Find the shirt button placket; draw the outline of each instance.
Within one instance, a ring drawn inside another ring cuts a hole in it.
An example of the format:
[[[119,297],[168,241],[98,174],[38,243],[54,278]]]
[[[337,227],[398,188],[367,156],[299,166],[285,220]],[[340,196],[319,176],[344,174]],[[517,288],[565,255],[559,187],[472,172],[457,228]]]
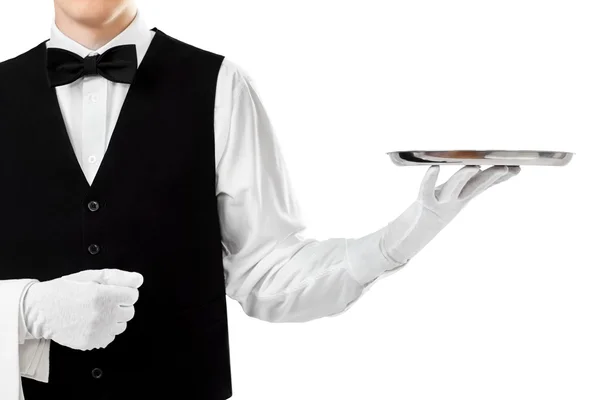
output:
[[[81,164],[86,176],[90,180],[98,171],[100,162],[107,139],[107,104],[108,82],[106,79],[100,76],[85,76],[83,82],[83,88],[84,98],[82,104],[81,134],[84,139],[82,143],[81,155],[86,162]]]

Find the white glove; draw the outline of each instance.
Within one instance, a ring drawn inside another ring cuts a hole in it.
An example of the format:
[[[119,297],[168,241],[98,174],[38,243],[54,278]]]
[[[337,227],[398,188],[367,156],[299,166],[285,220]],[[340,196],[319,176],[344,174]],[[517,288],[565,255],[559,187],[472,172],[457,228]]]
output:
[[[104,348],[114,340],[115,336],[124,332],[128,323],[134,316],[134,304],[139,298],[138,288],[143,284],[143,276],[136,272],[129,272],[116,269],[104,269],[102,270],[87,270],[44,282],[36,282],[29,287],[24,295],[22,307],[24,320],[30,335],[37,339],[50,339],[64,346],[79,350],[89,350],[99,348]]]
[[[472,199],[490,187],[517,175],[521,169],[517,166],[494,166],[483,170],[478,166],[465,166],[455,173],[442,185],[435,186],[441,168],[437,165],[432,165],[426,172],[421,185],[417,200],[396,219],[383,228],[380,247],[386,258],[395,263],[404,264],[425,247],[463,208]]]

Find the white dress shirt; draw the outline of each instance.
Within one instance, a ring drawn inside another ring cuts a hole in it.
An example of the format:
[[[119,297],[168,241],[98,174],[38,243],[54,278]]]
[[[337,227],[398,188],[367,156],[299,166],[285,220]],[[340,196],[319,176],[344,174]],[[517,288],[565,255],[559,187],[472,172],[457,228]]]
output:
[[[238,302],[247,315],[271,322],[300,322],[343,313],[378,280],[395,272],[402,266],[386,258],[380,250],[376,237],[359,243],[353,239],[336,238],[320,241],[302,236],[305,227],[297,201],[292,191],[286,166],[275,134],[264,106],[248,73],[226,57],[219,72],[215,100],[214,123],[218,209],[222,231],[224,276],[227,295]],[[56,87],[59,104],[71,142],[85,176],[91,185],[102,159],[130,85],[111,82],[100,76],[86,76],[70,84]],[[0,312],[0,345],[5,347],[0,372],[20,370],[21,376],[48,383],[49,341],[32,339],[25,330],[22,318],[15,311],[21,295],[35,277],[25,277],[20,280],[0,281],[0,304],[10,305]],[[111,47],[124,44],[136,44],[139,66],[154,35],[139,13],[127,28],[107,44],[93,52],[60,32],[53,20],[48,47],[60,47],[84,57],[91,54],[101,54]],[[16,364],[17,338],[19,343],[19,365]],[[0,376],[0,386],[5,386]]]

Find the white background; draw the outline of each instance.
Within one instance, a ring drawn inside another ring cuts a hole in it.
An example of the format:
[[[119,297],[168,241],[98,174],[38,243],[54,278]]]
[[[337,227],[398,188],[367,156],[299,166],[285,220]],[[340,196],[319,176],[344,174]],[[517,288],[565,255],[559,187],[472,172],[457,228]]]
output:
[[[356,399],[579,399],[600,399],[600,277],[598,255],[598,199],[597,170],[592,163],[600,130],[600,9],[595,1],[506,0],[502,1],[362,1],[170,0],[138,1],[148,23],[181,40],[229,57],[252,76],[278,135],[310,232],[313,237],[358,237],[375,230],[400,214],[415,198],[425,167],[395,167],[385,152],[403,149],[525,149],[570,151],[578,153],[567,167],[524,167],[519,176],[480,195],[401,272],[379,282],[344,315],[300,324],[274,324],[247,317],[236,302],[228,298],[234,400]],[[49,38],[52,1],[2,2],[0,14],[0,59],[10,58]],[[441,179],[446,180],[458,167],[442,167]]]

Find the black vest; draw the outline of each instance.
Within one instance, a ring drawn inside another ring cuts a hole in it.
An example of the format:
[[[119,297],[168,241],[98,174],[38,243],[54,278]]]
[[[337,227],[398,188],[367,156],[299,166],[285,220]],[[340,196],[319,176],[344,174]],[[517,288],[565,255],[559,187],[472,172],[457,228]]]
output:
[[[47,83],[45,66],[46,42],[0,65],[0,279],[34,278],[45,281],[86,269],[118,268],[143,273],[144,281],[135,307],[136,313],[125,331],[104,349],[78,351],[51,342],[49,384],[22,378],[25,400],[106,400],[167,399],[220,400],[232,397],[226,304],[220,227],[217,209],[214,146],[214,111],[217,76],[224,57],[179,41],[154,28],[156,33],[131,85],[101,165],[91,187],[82,172],[67,133],[55,92]]]

